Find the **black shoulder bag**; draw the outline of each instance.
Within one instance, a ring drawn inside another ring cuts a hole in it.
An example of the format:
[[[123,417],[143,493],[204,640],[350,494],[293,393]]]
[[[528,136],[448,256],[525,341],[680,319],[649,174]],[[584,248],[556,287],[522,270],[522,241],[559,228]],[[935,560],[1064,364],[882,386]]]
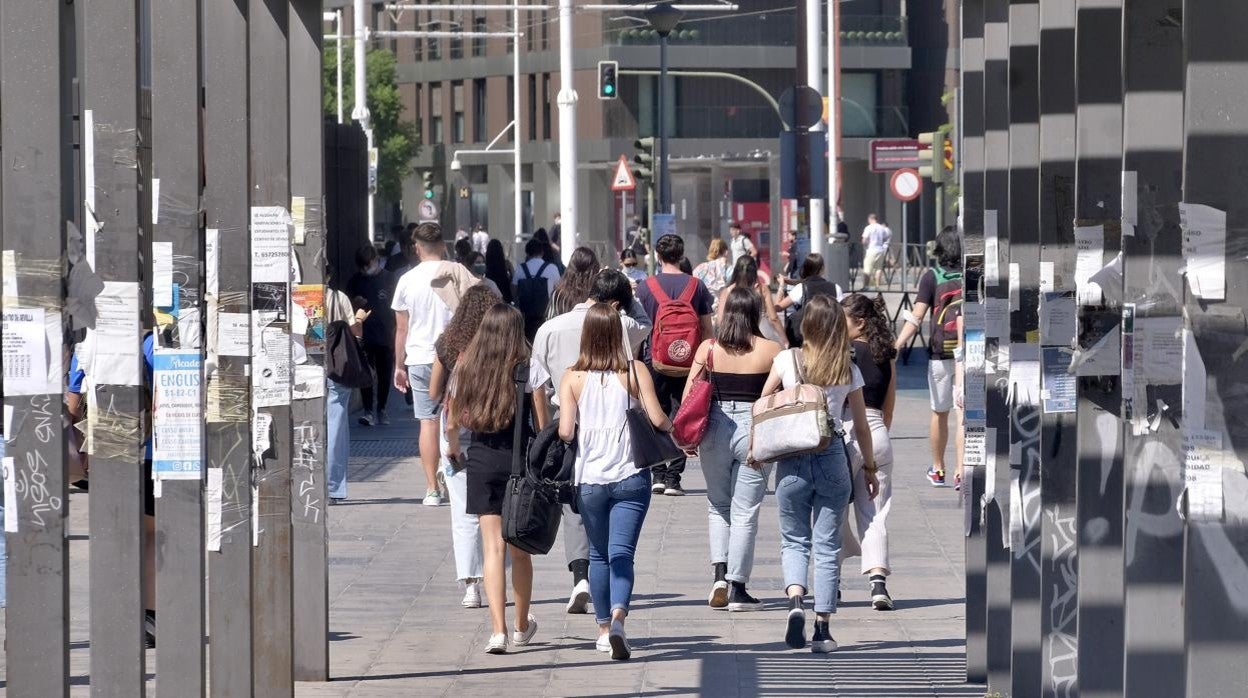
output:
[[[528,466],[528,455],[524,437],[526,388],[529,378],[529,366],[527,361],[517,365],[514,374],[516,393],[511,474],[504,497],[502,509],[503,538],[507,543],[531,554],[546,555],[553,546],[561,524],[562,506],[542,480],[531,476]]]

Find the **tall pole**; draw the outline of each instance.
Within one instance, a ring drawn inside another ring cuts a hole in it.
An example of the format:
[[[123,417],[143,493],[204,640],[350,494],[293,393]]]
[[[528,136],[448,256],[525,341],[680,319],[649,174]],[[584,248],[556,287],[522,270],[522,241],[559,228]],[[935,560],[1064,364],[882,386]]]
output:
[[[821,93],[822,77],[821,34],[821,0],[805,0],[807,16],[806,55],[806,80],[808,85]],[[811,252],[823,254],[825,235],[824,222],[824,198],[812,195],[809,204],[809,227],[811,239]],[[822,123],[810,128],[811,133],[823,131]]]
[[[354,37],[354,102],[352,118],[359,122],[365,134],[367,151],[370,158],[374,147],[373,135],[366,95],[366,48],[367,32],[365,8],[365,0],[353,0],[354,19],[353,23]],[[374,195],[370,186],[367,204],[368,229],[366,235],[367,241],[371,241],[375,232],[375,208]]]
[[[340,126],[344,122],[343,111],[343,77],[342,73],[343,63],[343,35],[342,31],[343,13],[341,7],[335,11],[335,20],[336,34],[335,38],[336,56],[336,88],[337,110],[337,122]]]
[[[520,50],[521,46],[519,24],[520,14],[518,4],[512,7],[512,26],[516,34],[513,44],[513,91],[512,95],[514,120],[512,125],[513,131],[513,183],[514,237],[517,248],[519,249],[523,236],[522,175],[521,139],[520,116],[521,112],[520,93]],[[576,245],[570,244],[565,246],[569,251],[563,254],[566,265],[570,259],[570,251]]]
[[[827,124],[828,134],[828,186],[827,205],[831,213],[829,217],[832,238],[835,242],[826,261],[826,267],[830,280],[849,288],[849,241],[836,238],[836,226],[839,219],[839,154],[841,149],[839,55],[839,34],[840,2],[833,0],[828,3],[827,22],[827,96],[829,100]]]
[[[668,32],[660,32],[660,73],[658,91],[658,117],[660,148],[659,179],[659,207],[662,213],[667,214],[671,212],[671,193],[669,159],[669,145],[667,113]]]
[[[560,68],[559,117],[559,159],[561,228],[563,232],[562,257],[564,264],[569,264],[579,236],[577,217],[577,147],[576,106],[578,97],[574,86],[573,47],[573,31],[574,5],[573,0],[560,0],[559,9]],[[519,146],[519,133],[517,129],[516,145]],[[516,116],[520,113],[517,106]]]

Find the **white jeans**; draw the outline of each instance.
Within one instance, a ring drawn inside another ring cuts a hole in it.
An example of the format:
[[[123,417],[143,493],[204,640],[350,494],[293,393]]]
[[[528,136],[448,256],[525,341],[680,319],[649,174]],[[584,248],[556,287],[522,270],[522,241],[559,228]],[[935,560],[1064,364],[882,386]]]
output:
[[[883,568],[885,576],[890,574],[887,523],[887,519],[891,506],[891,477],[893,465],[891,442],[880,411],[875,409],[867,409],[867,421],[871,428],[874,460],[878,468],[879,493],[873,501],[867,492],[866,481],[862,468],[864,463],[860,450],[852,438],[852,424],[846,423],[850,460],[853,472],[854,499],[851,505],[861,543],[847,525],[842,525],[842,558],[852,557],[856,554],[861,554],[861,573],[865,575],[875,568]]]
[[[445,455],[448,449],[444,429],[439,429],[440,451],[444,456],[441,460],[440,466],[444,474],[450,502],[452,525],[452,539],[456,565],[457,579],[462,582],[471,579],[480,579],[484,578],[482,543],[478,516],[466,513],[466,469],[455,473]],[[468,430],[460,430],[461,450],[465,450],[470,438]],[[445,417],[443,413],[441,425],[445,425]]]

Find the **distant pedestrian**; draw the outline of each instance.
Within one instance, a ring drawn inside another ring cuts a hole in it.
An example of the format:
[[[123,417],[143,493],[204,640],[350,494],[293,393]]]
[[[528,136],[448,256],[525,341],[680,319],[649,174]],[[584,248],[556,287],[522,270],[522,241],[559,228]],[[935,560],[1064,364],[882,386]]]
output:
[[[439,445],[443,455],[440,466],[448,492],[451,510],[452,540],[458,581],[464,585],[465,594],[460,604],[466,608],[479,608],[482,604],[483,554],[478,516],[467,512],[467,477],[465,459],[454,457],[445,429],[447,412],[443,410]],[[445,330],[435,343],[436,356],[430,381],[429,391],[431,398],[444,402],[448,393],[447,385],[461,357],[475,337],[485,315],[498,302],[498,298],[483,285],[467,290]],[[458,434],[461,451],[466,451],[471,437],[470,432],[461,427]]]
[[[549,304],[560,278],[560,272],[554,264],[544,259],[548,244],[535,237],[526,244],[526,260],[520,267],[514,278],[513,296],[516,305],[525,319],[525,333],[528,340],[532,340],[541,324],[546,318]]]
[[[543,244],[542,259],[555,266],[560,275],[564,274],[565,268],[559,252],[552,243],[549,234],[545,228],[538,228],[530,239],[538,241]]]
[[[565,441],[577,440],[575,479],[578,486],[578,505],[590,544],[589,582],[600,635],[595,647],[619,661],[632,657],[625,629],[634,583],[634,560],[641,529],[650,504],[650,474],[635,467],[630,430],[624,426],[628,408],[639,401],[652,425],[661,431],[671,431],[671,423],[661,406],[644,363],[627,360],[623,348],[624,337],[618,311],[607,303],[597,303],[587,310],[579,357],[561,381],[559,435]]]
[[[594,280],[602,266],[593,250],[587,247],[578,247],[573,251],[567,271],[561,276],[552,293],[546,312],[546,320],[572,310],[576,305],[583,302],[588,296]]]
[[[492,631],[485,652],[492,654],[506,654],[509,645],[527,646],[537,631],[537,620],[530,612],[533,570],[531,554],[504,542],[501,516],[504,496],[513,466],[513,458],[524,458],[513,450],[514,431],[519,428],[525,434],[520,443],[525,443],[544,427],[548,417],[544,387],[549,378],[537,363],[531,361],[529,347],[523,336],[524,320],[517,310],[500,302],[487,311],[475,336],[457,363],[447,410],[446,433],[452,461],[465,458],[459,438],[459,427],[471,430],[471,444],[466,453],[466,513],[478,515],[484,550],[484,574]],[[506,621],[506,558],[510,558],[516,621],[509,643]],[[524,412],[517,415],[515,373],[520,365],[528,365],[526,390],[532,397],[524,402]]]
[[[896,399],[896,383],[894,338],[885,303],[880,297],[874,300],[860,294],[852,294],[841,301],[846,313],[855,362],[865,382],[862,391],[866,417],[872,436],[873,459],[877,469],[876,477],[878,495],[874,498],[869,497],[867,480],[863,470],[866,461],[856,438],[847,442],[853,474],[854,498],[852,502],[861,550],[861,573],[868,576],[873,607],[877,610],[892,610],[893,602],[885,584],[890,573],[887,519],[891,508],[893,456],[889,431],[891,427]],[[846,526],[844,539],[853,539]]]
[[[773,464],[752,462],[749,457],[753,404],[760,398],[774,359],[781,350],[780,345],[764,336],[760,329],[761,303],[759,296],[747,288],[733,287],[724,299],[715,338],[703,342],[699,348],[685,387],[685,398],[699,377],[705,373],[712,386],[712,401],[707,428],[698,451],[707,487],[710,548],[714,578],[709,600],[710,607],[739,611],[761,610],[762,603],[746,591],[753,565],[759,514]]]
[[[731,264],[735,265],[742,256],[755,256],[756,252],[755,246],[748,234],[743,233],[740,223],[734,221],[729,225],[730,236]]]
[[[454,240],[457,244],[461,240],[470,240],[470,235],[467,231],[462,228],[457,229]]]
[[[385,261],[386,270],[394,274],[396,280],[417,263],[418,259],[414,246],[413,235],[417,227],[416,223],[410,223],[402,229],[397,238],[388,247],[388,255]]]
[[[961,360],[957,323],[961,316],[963,295],[961,266],[962,260],[961,242],[955,229],[947,227],[937,235],[935,248],[936,266],[926,270],[920,278],[916,300],[912,310],[903,314],[904,322],[895,345],[898,351],[905,351],[926,315],[931,314],[929,347],[928,380],[931,407],[930,440],[932,462],[927,474],[930,484],[939,487],[946,486],[945,453],[949,438],[949,413],[955,409],[954,388],[958,364]],[[960,472],[954,480],[960,487]]]
[[[494,293],[498,300],[502,300],[503,298],[500,288],[486,275],[488,270],[484,256],[473,249],[469,254],[465,265],[480,282],[487,288]]]
[[[864,229],[861,237],[861,241],[864,248],[864,255],[862,271],[864,289],[873,286],[878,287],[882,285],[883,274],[892,234],[890,229],[880,222],[876,214],[868,214],[868,224]]]
[[[555,213],[552,225],[549,231],[549,241],[552,251],[556,257],[561,256],[562,243],[561,234],[562,234],[561,217],[561,213]]]
[[[455,260],[466,266],[469,266],[468,258],[473,251],[472,244],[469,238],[465,237],[455,241],[453,248]]]
[[[630,248],[625,248],[620,254],[621,272],[634,284],[638,284],[644,281],[648,276],[645,270],[639,267],[640,260],[635,252]]]
[[[493,281],[502,295],[504,302],[511,304],[513,300],[513,278],[514,270],[512,264],[507,258],[501,241],[492,238],[487,245],[485,256],[486,272],[486,277]]]
[[[326,378],[326,470],[327,492],[330,502],[335,504],[347,499],[348,466],[350,451],[349,414],[353,389]],[[339,321],[346,323],[352,335],[362,339],[373,316],[378,312],[362,308],[355,308],[346,293],[327,286],[325,290],[326,325]],[[389,391],[391,374],[383,376],[385,389]],[[393,370],[393,358],[389,369]]]
[[[753,256],[743,256],[735,264],[727,286],[721,290],[718,301],[717,321],[722,321],[724,303],[729,292],[735,288],[743,288],[757,295],[764,315],[760,325],[764,337],[776,342],[782,347],[788,347],[783,325],[780,321],[773,296],[758,268],[757,262]]]
[[[727,286],[731,269],[729,261],[730,250],[728,245],[722,238],[716,237],[710,241],[705,261],[694,268],[693,275],[702,282],[715,300],[715,308],[718,309],[720,295],[722,290]]]
[[[366,355],[376,374],[375,385],[360,389],[364,411],[358,419],[362,426],[387,425],[389,420],[386,410],[392,385],[394,366],[394,343],[395,315],[391,305],[393,292],[397,281],[392,273],[385,270],[374,246],[369,242],[360,247],[356,254],[357,273],[352,276],[346,287],[347,297],[364,299],[364,307],[369,313],[368,320],[364,322],[362,340]]]
[[[807,300],[819,295],[824,295],[835,299],[839,302],[843,294],[840,286],[829,281],[823,275],[825,267],[823,256],[818,253],[809,253],[802,262],[799,273],[799,282],[791,287],[776,305],[778,312],[790,311],[786,317],[785,328],[790,346],[798,347],[802,345],[800,326],[802,315],[801,309]]]
[[[473,249],[484,256],[485,255],[491,238],[489,234],[483,228],[479,223],[474,228],[471,238]]]
[[[806,341],[803,348],[781,351],[775,358],[762,395],[805,382],[824,388],[829,419],[836,434],[822,451],[783,458],[778,462],[775,488],[782,538],[781,561],[790,609],[785,640],[790,648],[806,647],[804,599],[812,556],[814,564],[814,607],[816,618],[811,647],[817,654],[837,649],[829,628],[830,617],[836,610],[840,571],[841,528],[852,487],[847,453],[843,439],[842,410],[848,399],[856,437],[865,457],[864,467],[869,496],[875,496],[876,481],[871,436],[862,395],[863,378],[851,360],[847,326],[843,309],[832,299],[819,295],[808,303],[801,328]]]

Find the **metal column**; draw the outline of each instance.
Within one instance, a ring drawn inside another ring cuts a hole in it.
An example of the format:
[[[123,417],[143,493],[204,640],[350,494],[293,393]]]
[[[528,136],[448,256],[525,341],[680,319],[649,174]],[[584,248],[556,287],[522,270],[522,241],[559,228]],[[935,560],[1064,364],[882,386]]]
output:
[[[330,280],[339,288],[346,281],[325,279],[325,239],[323,221],[323,173],[322,140],[324,118],[321,101],[321,45],[323,25],[321,0],[291,0],[289,57],[291,206],[294,222],[294,252],[301,275],[291,312],[304,314],[307,322],[302,338],[307,362],[296,366],[291,414],[293,427],[291,494],[293,593],[293,659],[295,680],[325,681],[329,679],[327,528],[325,375],[323,368],[326,324],[324,298]]]
[[[1155,698],[1183,695],[1185,682],[1183,615],[1183,524],[1175,505],[1182,493],[1182,435],[1173,417],[1182,403],[1181,362],[1174,356],[1182,323],[1181,235],[1178,206],[1182,196],[1179,174],[1183,167],[1183,53],[1181,9],[1171,0],[1128,0],[1124,4],[1123,43],[1124,84],[1122,206],[1124,297],[1122,386],[1124,457],[1124,695]],[[1158,402],[1169,407],[1159,415]],[[1170,347],[1169,356],[1158,348]]]
[[[1188,696],[1239,696],[1248,691],[1248,670],[1243,662],[1248,641],[1248,603],[1242,587],[1248,576],[1248,483],[1243,466],[1248,455],[1248,404],[1245,400],[1244,315],[1248,302],[1248,201],[1243,194],[1243,164],[1248,157],[1248,51],[1242,29],[1248,25],[1248,3],[1187,1],[1183,3],[1186,103],[1184,130],[1185,156],[1183,165],[1184,255],[1187,267],[1185,312],[1187,320],[1183,362],[1183,435],[1192,445],[1189,465],[1206,464],[1208,468],[1185,467],[1187,524],[1184,567],[1187,658],[1186,685]],[[1225,267],[1222,280],[1217,279],[1219,267]],[[1216,448],[1216,460],[1205,448]]]
[[[203,4],[204,160],[204,203],[207,244],[217,255],[206,254],[208,340],[206,426],[207,455],[206,524],[209,576],[210,686],[213,697],[251,696],[253,680],[252,587],[252,456],[250,428],[249,348],[220,342],[221,326],[247,326],[250,315],[249,189],[248,54],[247,0],[216,0]]]
[[[1123,596],[1122,577],[1122,479],[1120,358],[1121,280],[1106,283],[1099,293],[1080,279],[1079,267],[1099,269],[1113,259],[1120,248],[1122,133],[1122,0],[1076,0],[1076,183],[1075,190],[1076,302],[1078,306],[1078,393],[1077,422],[1079,455],[1077,480],[1078,592],[1078,645],[1085,650],[1078,656],[1078,686],[1082,697],[1122,695]]]
[[[67,497],[62,426],[62,266],[65,250],[64,231],[67,214],[61,193],[70,178],[69,155],[59,116],[70,112],[62,82],[62,31],[72,19],[73,7],[39,0],[7,0],[0,7],[0,102],[5,106],[0,135],[6,165],[0,186],[3,240],[5,353],[29,358],[28,379],[20,390],[14,381],[21,368],[6,361],[5,410],[12,410],[11,430],[5,433],[7,456],[5,460],[8,607],[6,613],[6,689],[14,695],[49,696],[68,695],[68,542],[66,538]],[[141,612],[130,618],[133,643],[130,654],[142,677]],[[32,329],[40,320],[45,325],[18,346],[11,346],[10,332],[24,326]],[[137,546],[132,571],[138,571]],[[137,531],[137,512],[131,529]]]
[[[249,24],[249,108],[251,195],[250,225],[251,243],[253,449],[255,453],[254,485],[253,614],[253,667],[256,695],[266,697],[293,694],[291,544],[291,415],[290,411],[291,355],[289,306],[290,294],[290,188],[289,183],[288,0],[250,0]],[[281,272],[283,258],[287,271]]]

